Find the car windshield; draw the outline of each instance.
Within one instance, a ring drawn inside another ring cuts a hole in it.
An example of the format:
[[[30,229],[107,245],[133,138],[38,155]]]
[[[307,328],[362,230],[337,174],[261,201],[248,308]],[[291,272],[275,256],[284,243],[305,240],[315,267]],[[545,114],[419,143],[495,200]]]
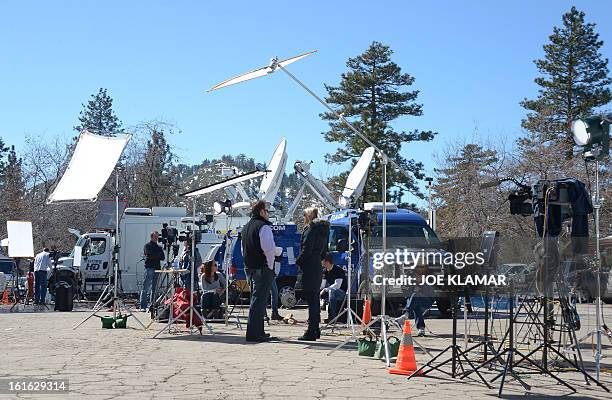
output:
[[[5,259],[7,260],[0,260],[0,272],[7,274],[13,274],[13,268],[14,264],[12,260]]]
[[[409,223],[389,223],[387,226],[387,247],[394,248],[439,248],[440,241],[435,233],[429,226]],[[372,245],[382,245],[382,225],[376,225],[372,231]]]

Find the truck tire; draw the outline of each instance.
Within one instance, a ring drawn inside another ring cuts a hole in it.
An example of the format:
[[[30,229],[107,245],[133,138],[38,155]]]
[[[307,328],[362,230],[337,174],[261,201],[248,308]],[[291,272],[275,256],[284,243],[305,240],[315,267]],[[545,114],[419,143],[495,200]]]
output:
[[[297,297],[295,289],[295,284],[296,280],[295,277],[288,277],[284,276],[277,279],[278,292],[279,296],[279,305],[287,309],[293,309],[297,303]]]

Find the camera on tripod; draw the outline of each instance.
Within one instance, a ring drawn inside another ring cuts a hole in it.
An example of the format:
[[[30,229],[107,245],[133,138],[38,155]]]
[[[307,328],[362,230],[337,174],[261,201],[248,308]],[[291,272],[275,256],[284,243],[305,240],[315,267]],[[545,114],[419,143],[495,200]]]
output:
[[[372,228],[377,225],[378,221],[377,220],[377,214],[372,210],[365,210],[358,213],[358,223],[361,228],[366,232],[371,232]]]

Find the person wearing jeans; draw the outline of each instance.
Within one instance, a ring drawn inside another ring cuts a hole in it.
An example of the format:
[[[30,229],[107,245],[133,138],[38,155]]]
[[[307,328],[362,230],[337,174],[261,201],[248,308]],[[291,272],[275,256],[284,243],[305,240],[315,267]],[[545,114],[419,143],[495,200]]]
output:
[[[150,234],[150,241],[145,245],[143,250],[145,261],[145,275],[140,300],[140,306],[142,311],[146,311],[149,303],[149,295],[151,298],[150,302],[154,300],[155,291],[157,284],[157,275],[154,271],[161,269],[161,263],[165,258],[164,251],[158,244],[159,233],[155,231]]]
[[[418,330],[417,336],[425,336],[425,321],[424,314],[433,305],[434,297],[433,288],[425,283],[424,278],[427,274],[429,268],[425,265],[418,265],[415,269],[415,281],[416,283],[413,294],[407,300],[403,315],[395,320],[403,327],[405,321],[409,318],[411,313],[413,313],[415,317],[415,323]]]
[[[327,252],[322,262],[324,268],[324,272],[321,287],[320,296],[323,297],[327,294],[329,303],[328,308],[328,318],[324,321],[327,323],[335,319],[337,315],[337,308],[339,304],[346,296],[346,292],[348,288],[346,274],[342,268],[333,264],[333,258],[331,254]]]
[[[276,339],[268,335],[264,330],[264,321],[266,314],[266,309],[272,283],[275,278],[274,266],[276,247],[269,217],[269,210],[267,201],[259,200],[253,206],[251,212],[251,220],[242,228],[242,251],[244,258],[245,271],[251,290],[251,297],[246,334],[246,341],[258,343]]]
[[[47,285],[48,271],[51,266],[51,260],[49,250],[46,246],[42,252],[38,253],[35,258],[34,263],[35,285],[35,293],[34,304],[45,304],[45,300],[47,291]]]

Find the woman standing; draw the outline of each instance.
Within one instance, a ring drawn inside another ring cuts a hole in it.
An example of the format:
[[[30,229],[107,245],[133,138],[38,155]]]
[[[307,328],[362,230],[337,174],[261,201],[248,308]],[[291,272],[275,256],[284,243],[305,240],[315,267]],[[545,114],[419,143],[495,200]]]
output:
[[[300,254],[296,262],[302,272],[302,280],[303,298],[307,301],[309,310],[308,328],[298,340],[315,341],[320,337],[320,331],[319,327],[320,319],[320,314],[319,293],[322,280],[322,261],[327,251],[329,230],[330,222],[318,219],[318,209],[311,207],[304,210],[304,230],[302,234],[301,243]]]

